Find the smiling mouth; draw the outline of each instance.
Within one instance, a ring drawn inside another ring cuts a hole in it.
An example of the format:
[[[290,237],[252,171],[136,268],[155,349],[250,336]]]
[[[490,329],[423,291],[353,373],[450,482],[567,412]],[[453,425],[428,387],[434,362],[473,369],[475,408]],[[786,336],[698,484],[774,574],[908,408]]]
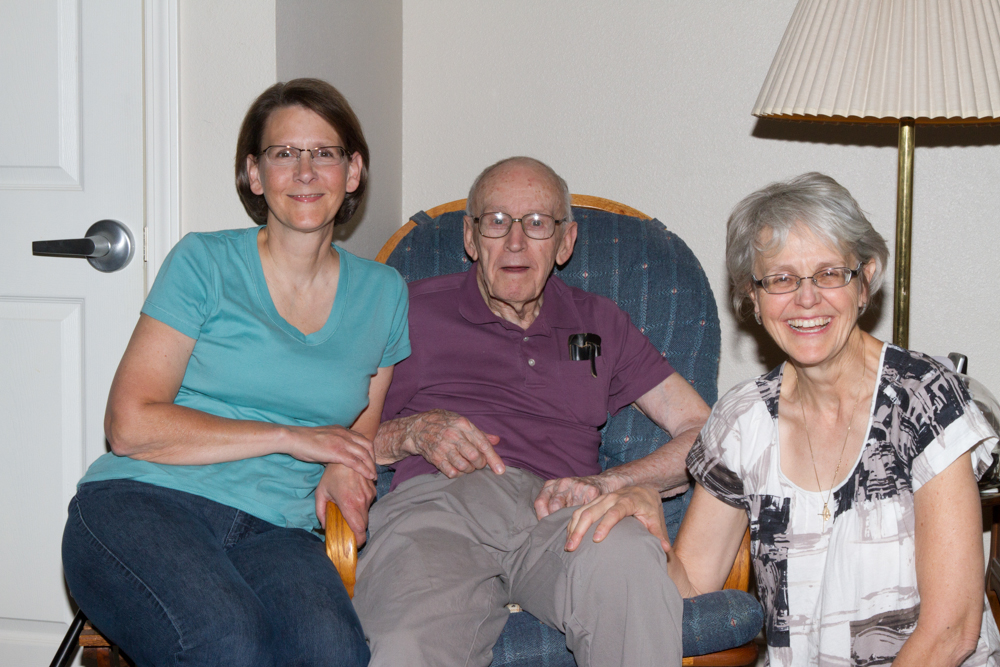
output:
[[[822,330],[832,321],[832,317],[820,317],[822,318],[802,319],[792,319],[787,321],[788,326],[794,330],[805,333],[814,333]]]
[[[316,193],[318,194],[289,195],[289,197],[296,201],[301,202],[307,202],[305,203],[316,201],[324,195]]]

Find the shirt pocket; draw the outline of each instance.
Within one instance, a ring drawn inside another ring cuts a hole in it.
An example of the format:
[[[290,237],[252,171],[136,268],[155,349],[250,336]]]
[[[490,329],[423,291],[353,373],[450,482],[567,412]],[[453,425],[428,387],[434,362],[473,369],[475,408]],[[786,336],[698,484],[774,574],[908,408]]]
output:
[[[550,389],[553,406],[560,414],[567,415],[567,419],[598,428],[604,424],[607,419],[607,408],[610,377],[599,356],[597,360],[597,378],[592,375],[591,361],[555,361],[555,371]]]

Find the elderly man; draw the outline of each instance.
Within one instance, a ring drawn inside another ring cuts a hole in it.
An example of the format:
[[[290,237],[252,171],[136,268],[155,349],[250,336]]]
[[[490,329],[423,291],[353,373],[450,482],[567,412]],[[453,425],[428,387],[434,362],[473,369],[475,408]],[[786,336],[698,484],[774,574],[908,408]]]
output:
[[[464,247],[474,263],[468,272],[431,278],[410,284],[410,358],[396,366],[375,444],[376,461],[395,466],[394,490],[373,506],[370,521],[371,538],[359,563],[355,605],[372,646],[372,665],[490,665],[493,647],[507,619],[511,601],[565,634],[579,665],[680,665],[682,600],[667,574],[662,541],[632,516],[618,522],[609,512],[595,542],[593,516],[578,518],[571,544],[566,539],[573,508],[629,485],[643,485],[667,497],[686,489],[685,455],[708,415],[708,407],[611,300],[571,288],[552,275],[553,266],[570,260],[577,234],[566,183],[542,162],[518,156],[488,167],[471,187],[464,224]],[[632,403],[673,437],[669,443],[645,458],[601,473],[598,463],[599,429],[608,416]],[[598,334],[602,349],[593,378],[590,362],[570,361],[568,337],[582,333]]]

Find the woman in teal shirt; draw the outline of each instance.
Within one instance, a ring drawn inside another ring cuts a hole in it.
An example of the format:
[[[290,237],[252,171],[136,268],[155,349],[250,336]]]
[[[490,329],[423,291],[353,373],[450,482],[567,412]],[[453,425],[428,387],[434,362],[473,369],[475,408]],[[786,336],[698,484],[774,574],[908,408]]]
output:
[[[367,179],[368,150],[359,124],[347,101],[330,85],[316,79],[300,79],[271,87],[254,102],[243,121],[236,154],[236,185],[248,214],[261,227],[188,235],[175,247],[160,270],[114,380],[104,425],[112,451],[90,466],[71,505],[63,545],[64,566],[71,593],[92,622],[140,664],[366,665],[369,653],[357,617],[318,536],[327,500],[336,501],[362,543],[376,475],[372,444],[394,364],[408,356],[406,285],[393,269],[352,255],[332,244],[334,226],[349,220],[359,204]]]

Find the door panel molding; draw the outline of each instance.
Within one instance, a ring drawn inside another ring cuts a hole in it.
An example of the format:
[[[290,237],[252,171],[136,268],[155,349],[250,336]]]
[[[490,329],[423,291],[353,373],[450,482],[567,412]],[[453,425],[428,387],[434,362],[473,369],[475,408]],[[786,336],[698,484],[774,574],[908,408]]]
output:
[[[0,43],[6,44],[4,51],[19,51],[3,58],[6,64],[0,76],[0,87],[9,93],[9,103],[18,105],[19,115],[28,126],[11,127],[0,135],[0,189],[33,190],[81,190],[81,107],[80,94],[81,30],[78,0],[49,0],[49,2],[16,3],[7,8],[15,16],[7,16],[0,28]],[[29,40],[34,28],[51,32],[51,40]],[[10,62],[30,62],[31,66],[9,67]]]
[[[8,636],[13,630],[48,633],[46,623],[65,626],[65,597],[61,565],[61,529],[66,519],[66,510],[86,462],[85,441],[83,299],[34,297],[1,297],[0,302],[0,334],[7,343],[0,350],[0,367],[4,368],[4,386],[0,390],[0,398],[9,408],[9,418],[0,423],[0,441],[7,443],[4,464],[11,473],[0,490],[0,506],[8,509],[3,522],[6,533],[29,537],[36,550],[4,553],[4,565],[17,575],[3,578],[0,582],[0,635]],[[36,465],[39,460],[47,462],[44,468]]]

